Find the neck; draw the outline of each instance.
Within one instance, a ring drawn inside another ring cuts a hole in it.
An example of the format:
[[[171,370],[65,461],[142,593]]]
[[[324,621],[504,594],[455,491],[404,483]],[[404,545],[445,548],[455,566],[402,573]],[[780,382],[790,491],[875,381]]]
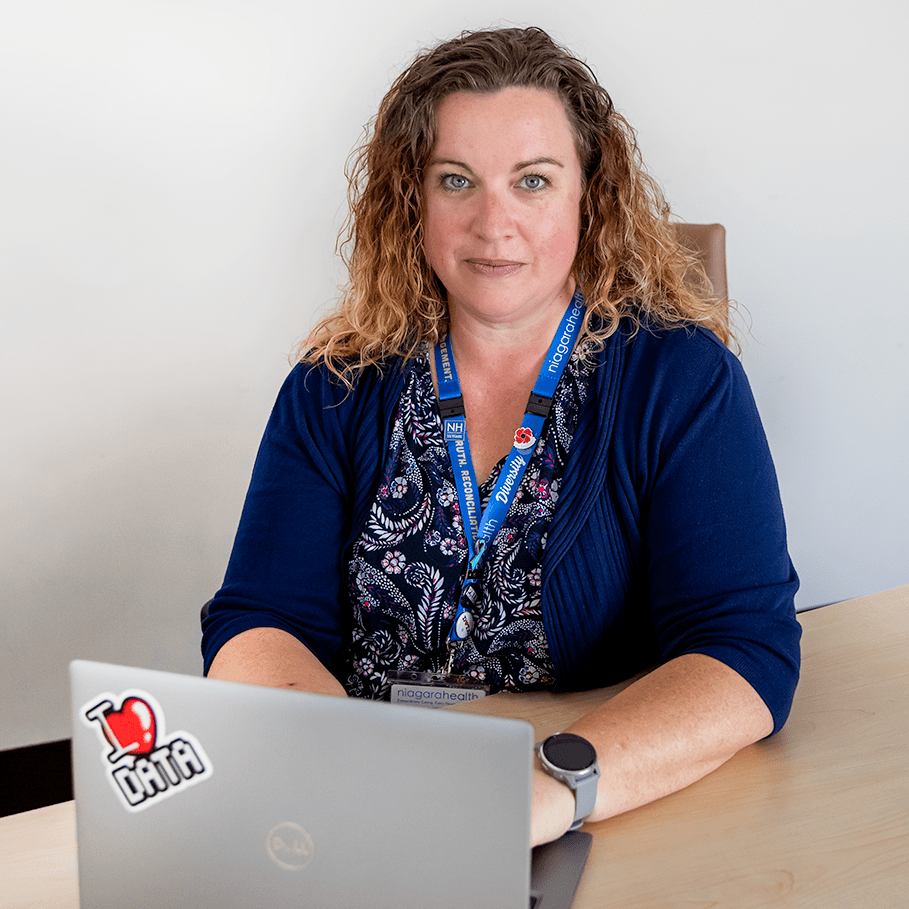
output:
[[[573,286],[570,293],[554,305],[520,320],[498,322],[476,317],[471,311],[451,306],[449,331],[458,371],[478,369],[485,371],[507,365],[512,374],[516,371],[537,374],[573,294]]]
[[[514,442],[514,430],[521,425],[530,393],[536,383],[552,340],[572,296],[568,296],[543,312],[535,311],[533,319],[495,322],[478,318],[456,306],[450,306],[451,318],[450,333],[465,409],[467,430],[475,473],[480,483],[486,478],[496,463],[510,451]],[[429,363],[438,389],[433,357]]]

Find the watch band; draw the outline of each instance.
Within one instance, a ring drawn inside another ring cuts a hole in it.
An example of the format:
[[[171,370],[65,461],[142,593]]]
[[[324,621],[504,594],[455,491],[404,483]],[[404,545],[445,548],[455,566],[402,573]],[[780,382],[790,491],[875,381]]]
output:
[[[598,781],[600,776],[595,749],[585,738],[569,733],[559,733],[536,744],[535,749],[539,756],[542,769],[550,775],[564,783],[575,792],[575,815],[569,830],[577,830],[595,807]],[[567,761],[544,752],[548,745],[550,750],[564,753],[566,747],[573,752]],[[579,766],[578,754],[586,756]]]

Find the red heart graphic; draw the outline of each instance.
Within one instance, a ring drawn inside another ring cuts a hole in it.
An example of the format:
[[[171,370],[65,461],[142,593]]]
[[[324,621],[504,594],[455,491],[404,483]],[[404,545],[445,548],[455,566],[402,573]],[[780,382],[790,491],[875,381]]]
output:
[[[111,744],[125,752],[140,755],[147,754],[154,750],[156,738],[156,721],[154,713],[148,703],[140,698],[130,697],[124,701],[120,711],[111,711],[105,714],[107,725],[105,734]]]

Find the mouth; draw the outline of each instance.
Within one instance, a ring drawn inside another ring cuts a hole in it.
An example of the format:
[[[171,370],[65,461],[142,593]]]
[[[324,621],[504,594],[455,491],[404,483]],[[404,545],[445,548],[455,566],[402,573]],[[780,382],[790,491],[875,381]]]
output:
[[[513,274],[523,267],[523,263],[510,260],[482,259],[473,258],[465,260],[468,267],[476,273],[484,276],[495,277],[504,277]]]

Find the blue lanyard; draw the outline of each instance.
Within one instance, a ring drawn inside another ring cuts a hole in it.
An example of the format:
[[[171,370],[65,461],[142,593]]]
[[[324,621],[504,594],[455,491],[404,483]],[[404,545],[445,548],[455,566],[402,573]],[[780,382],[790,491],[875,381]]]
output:
[[[479,515],[479,489],[473,468],[466,428],[464,405],[449,335],[435,347],[435,354],[439,407],[455,480],[468,548],[468,563],[453,624],[449,636],[449,645],[464,641],[471,633],[475,624],[474,610],[480,599],[479,582],[484,554],[508,513],[548,415],[556,388],[576,342],[585,311],[580,291],[576,291],[559,325],[529,399],[524,419],[515,433],[514,445],[507,458],[485,510]]]

